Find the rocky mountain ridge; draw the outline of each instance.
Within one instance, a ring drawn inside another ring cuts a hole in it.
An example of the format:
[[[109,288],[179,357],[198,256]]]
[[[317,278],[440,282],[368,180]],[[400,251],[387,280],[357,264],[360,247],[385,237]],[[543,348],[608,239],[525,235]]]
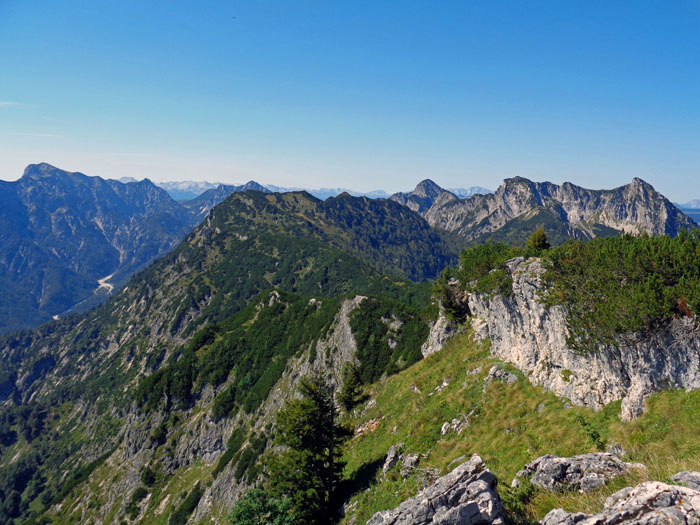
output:
[[[0,182],[0,280],[5,291],[0,301],[0,332],[19,327],[35,326],[67,311],[86,301],[88,306],[125,282],[131,274],[174,247],[193,226],[193,219],[161,189],[147,180],[127,184],[60,170],[47,164],[28,165],[22,178],[14,182]]]
[[[538,226],[544,226],[551,240],[558,243],[568,238],[589,238],[622,232],[635,234],[646,233],[652,235],[670,234],[675,235],[682,229],[690,229],[697,224],[646,182],[636,177],[630,184],[610,190],[589,190],[567,182],[561,185],[545,182],[539,183],[520,177],[508,179],[492,194],[476,195],[461,199],[429,180],[421,182],[412,193],[396,194],[390,198],[417,211],[433,226],[456,233],[470,242],[479,243],[486,239],[519,241]]]

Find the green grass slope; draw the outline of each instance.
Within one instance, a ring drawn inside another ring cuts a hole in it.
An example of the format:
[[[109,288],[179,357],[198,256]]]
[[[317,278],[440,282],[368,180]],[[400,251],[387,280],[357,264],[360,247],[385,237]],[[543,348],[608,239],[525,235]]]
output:
[[[700,392],[670,391],[653,396],[644,415],[631,423],[621,423],[618,418],[619,403],[612,403],[599,413],[583,407],[569,407],[565,400],[532,385],[517,371],[518,381],[513,384],[494,382],[484,388],[484,380],[493,365],[506,367],[492,358],[484,345],[473,342],[468,334],[454,337],[444,349],[394,376],[373,385],[368,393],[377,403],[372,408],[358,409],[352,414],[352,422],[359,431],[350,443],[346,452],[349,500],[345,522],[363,523],[377,511],[392,508],[421,489],[430,472],[444,474],[456,466],[450,462],[477,452],[499,479],[499,491],[514,523],[526,523],[540,519],[552,508],[562,507],[570,511],[600,511],[606,497],[619,488],[647,479],[665,480],[680,470],[700,468],[700,435],[696,432],[700,418]],[[604,449],[612,443],[621,445],[627,452],[627,460],[644,463],[648,468],[648,473],[630,475],[586,495],[575,493],[554,494],[529,490],[510,490],[510,483],[516,472],[528,462],[544,454],[568,456]],[[405,452],[421,454],[421,461],[417,470],[404,481],[397,466],[384,477],[381,468],[389,446],[405,442]],[[453,431],[442,436],[440,431],[444,422],[469,413],[470,424],[460,435]]]

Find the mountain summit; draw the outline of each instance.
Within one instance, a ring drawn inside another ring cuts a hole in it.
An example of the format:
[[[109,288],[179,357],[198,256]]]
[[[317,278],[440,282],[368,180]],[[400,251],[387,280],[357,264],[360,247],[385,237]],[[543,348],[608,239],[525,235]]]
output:
[[[421,214],[427,212],[435,203],[440,198],[442,203],[446,200],[458,199],[454,194],[442,188],[433,181],[429,179],[425,179],[419,183],[412,192],[404,193],[397,193],[391,196],[390,199],[404,205]]]
[[[536,227],[544,226],[550,239],[555,242],[562,242],[568,238],[590,238],[602,235],[613,235],[620,232],[676,235],[680,230],[695,227],[694,222],[648,183],[639,178],[634,178],[631,183],[611,190],[593,190],[580,187],[568,182],[558,185],[548,182],[534,182],[521,176],[505,180],[495,193],[475,195],[462,200],[430,181],[424,181],[411,193],[393,195],[392,199],[405,205],[421,214],[430,224],[441,229],[456,233],[470,242],[483,242],[486,238],[519,244]]]

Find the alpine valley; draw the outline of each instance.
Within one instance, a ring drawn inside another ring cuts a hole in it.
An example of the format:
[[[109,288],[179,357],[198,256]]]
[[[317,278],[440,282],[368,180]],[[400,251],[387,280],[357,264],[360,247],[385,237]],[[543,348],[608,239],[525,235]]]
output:
[[[66,523],[302,523],[287,506],[314,494],[268,493],[276,459],[288,447],[280,441],[292,407],[301,407],[309,377],[322,378],[331,393],[333,422],[347,431],[336,458],[340,475],[326,504],[335,504],[317,523],[620,523],[697,523],[700,518],[700,334],[700,239],[695,222],[640,178],[610,191],[508,178],[493,194],[474,190],[458,196],[427,179],[412,191],[382,199],[344,193],[321,200],[304,191],[277,193],[255,183],[210,188],[191,200],[177,202],[153,183],[108,181],[39,164],[29,166],[20,180],[0,186],[0,284],[2,288],[0,354],[0,523]],[[240,516],[254,512],[259,521],[244,521]]]

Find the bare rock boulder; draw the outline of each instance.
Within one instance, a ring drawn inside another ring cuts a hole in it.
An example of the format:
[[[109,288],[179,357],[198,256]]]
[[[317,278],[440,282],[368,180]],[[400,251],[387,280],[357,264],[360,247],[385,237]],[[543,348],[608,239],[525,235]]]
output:
[[[602,486],[613,478],[629,473],[630,469],[639,468],[644,469],[643,465],[624,462],[612,453],[601,453],[580,454],[569,458],[563,458],[550,455],[541,456],[525,466],[516,476],[512,483],[513,488],[519,486],[522,479],[529,478],[532,484],[539,488],[551,491],[577,490],[583,493]]]
[[[684,471],[676,474],[669,479],[674,482],[696,490],[700,490],[700,472],[692,471]]]
[[[402,442],[396,445],[392,445],[389,449],[382,469],[384,474],[386,474],[396,465],[399,460],[401,456],[401,452],[405,444]]]
[[[366,524],[370,525],[418,525],[439,524],[443,525],[454,524],[503,524],[503,508],[496,490],[497,479],[478,455],[475,455],[448,474],[437,479],[435,483],[426,488],[413,498],[405,501],[397,508],[376,513]]]
[[[613,494],[606,500],[604,510],[600,513],[593,515],[589,515],[581,513],[569,513],[561,509],[555,509],[549,512],[541,521],[541,525],[612,525],[691,524],[700,524],[700,491],[686,487],[669,485],[659,482],[651,481],[639,484],[635,487],[627,487]]]

